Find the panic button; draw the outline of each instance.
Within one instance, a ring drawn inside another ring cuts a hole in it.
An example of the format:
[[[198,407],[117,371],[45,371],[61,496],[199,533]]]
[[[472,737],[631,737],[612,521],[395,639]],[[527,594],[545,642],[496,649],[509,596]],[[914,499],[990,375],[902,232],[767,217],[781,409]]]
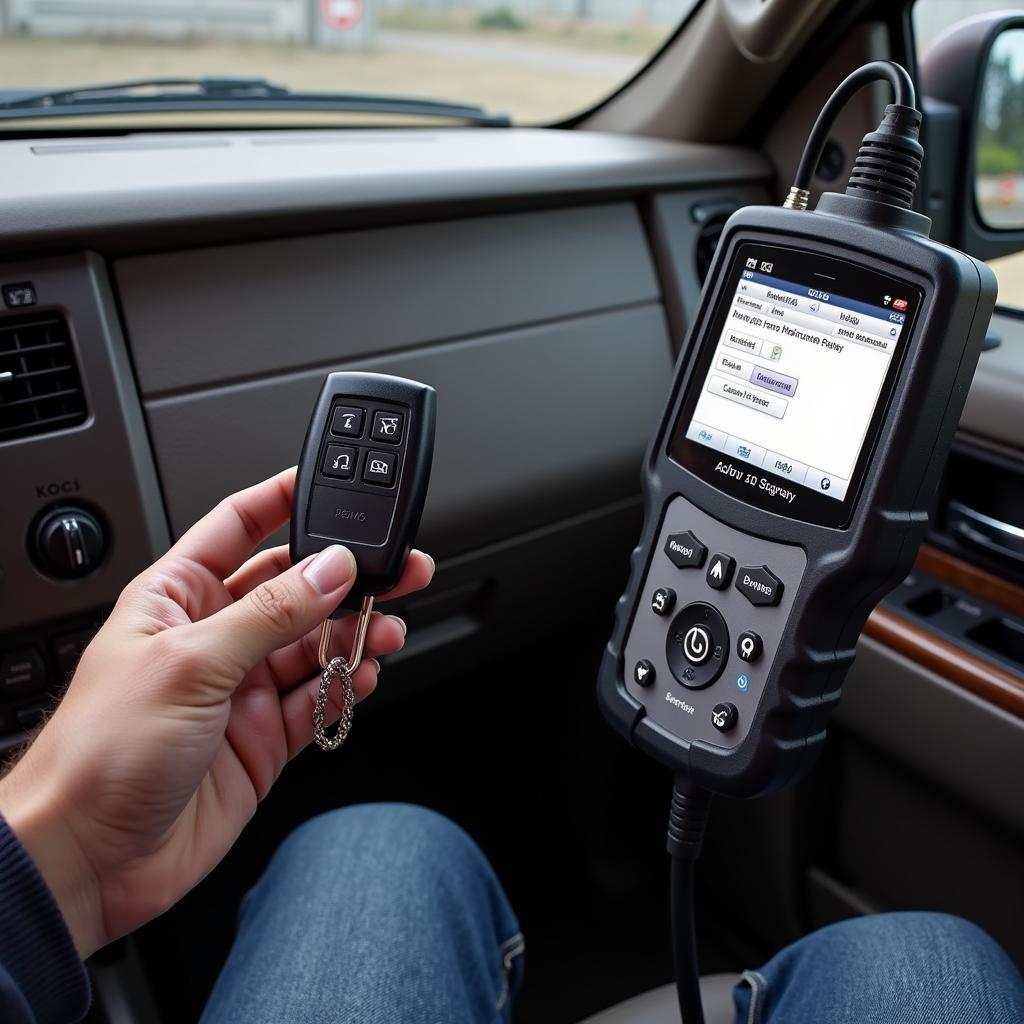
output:
[[[764,565],[741,567],[736,576],[735,586],[754,606],[777,606],[783,593],[783,583]]]

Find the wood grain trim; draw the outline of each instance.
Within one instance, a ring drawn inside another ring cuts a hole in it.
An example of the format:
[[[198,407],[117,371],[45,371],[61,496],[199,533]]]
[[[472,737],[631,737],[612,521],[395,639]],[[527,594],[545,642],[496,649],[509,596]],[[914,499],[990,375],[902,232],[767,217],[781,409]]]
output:
[[[998,666],[986,661],[927,631],[885,608],[878,607],[872,613],[864,629],[865,634],[925,668],[934,672],[994,705],[1024,719],[1024,679]]]
[[[1016,615],[1024,617],[1024,588],[961,560],[935,547],[924,545],[920,549],[915,568],[942,579],[976,596],[998,605]]]

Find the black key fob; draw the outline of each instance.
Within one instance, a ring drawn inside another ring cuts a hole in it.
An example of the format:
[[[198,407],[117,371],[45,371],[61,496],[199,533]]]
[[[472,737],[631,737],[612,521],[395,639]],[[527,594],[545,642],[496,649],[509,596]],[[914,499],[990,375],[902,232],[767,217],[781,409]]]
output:
[[[399,579],[420,523],[430,475],[434,441],[436,392],[428,385],[389,375],[358,372],[338,372],[327,375],[309,424],[298,466],[290,534],[290,552],[293,563],[338,542],[352,550],[359,568],[355,587],[332,617],[359,605],[364,596],[377,595],[392,588]]]

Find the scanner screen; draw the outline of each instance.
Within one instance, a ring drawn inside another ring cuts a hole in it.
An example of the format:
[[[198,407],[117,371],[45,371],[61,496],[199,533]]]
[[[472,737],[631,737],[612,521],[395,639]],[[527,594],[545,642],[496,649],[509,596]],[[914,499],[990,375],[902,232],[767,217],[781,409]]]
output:
[[[806,516],[808,491],[839,508],[853,494],[859,463],[891,385],[894,369],[920,302],[920,293],[909,285],[848,262],[779,247],[745,245],[740,248],[694,377],[672,455],[687,465],[685,446],[705,449],[696,462],[706,480],[755,504],[785,513],[792,506],[795,518],[834,520],[833,514]]]

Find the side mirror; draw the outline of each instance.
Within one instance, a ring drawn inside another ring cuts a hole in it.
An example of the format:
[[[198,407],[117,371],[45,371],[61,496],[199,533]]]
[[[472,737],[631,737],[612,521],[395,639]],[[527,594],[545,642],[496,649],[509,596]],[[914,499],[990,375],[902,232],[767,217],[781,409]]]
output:
[[[1005,230],[1024,229],[1024,26],[1004,30],[994,39],[982,79],[973,145],[975,200],[979,219],[986,227]]]
[[[944,240],[984,261],[1024,250],[1024,10],[1018,15],[1005,12],[978,16],[958,23],[937,39],[921,59],[921,82],[925,99],[926,203],[936,208],[932,214]]]

